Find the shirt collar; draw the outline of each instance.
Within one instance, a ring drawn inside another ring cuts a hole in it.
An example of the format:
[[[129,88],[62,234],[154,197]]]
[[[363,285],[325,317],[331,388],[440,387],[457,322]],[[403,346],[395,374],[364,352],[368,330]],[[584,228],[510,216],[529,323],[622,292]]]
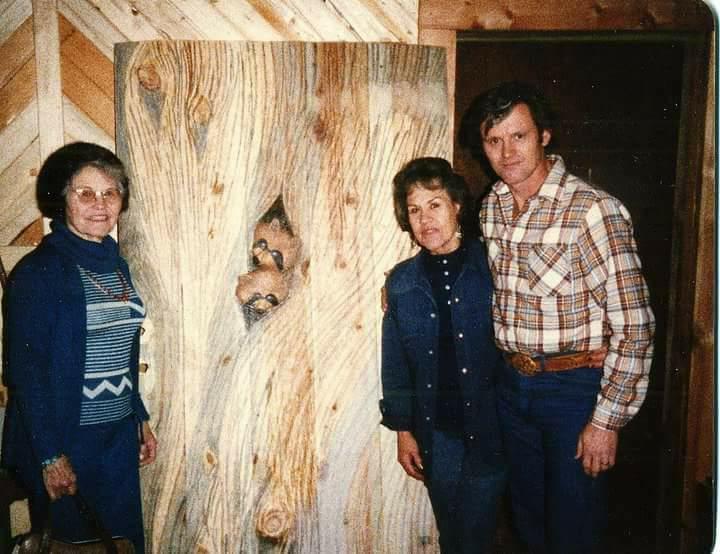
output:
[[[564,190],[565,178],[567,173],[563,158],[558,155],[548,155],[546,158],[552,162],[552,166],[549,172],[539,190],[532,198],[546,198],[551,201],[560,201]],[[506,198],[511,202],[511,192],[509,187],[504,181],[498,181],[493,187],[494,192],[502,199]]]

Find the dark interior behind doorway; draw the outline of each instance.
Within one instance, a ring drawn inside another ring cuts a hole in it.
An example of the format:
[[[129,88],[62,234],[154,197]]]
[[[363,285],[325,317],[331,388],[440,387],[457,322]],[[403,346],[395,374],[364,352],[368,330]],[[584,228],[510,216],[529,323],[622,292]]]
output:
[[[548,151],[562,155],[570,171],[619,198],[627,207],[632,215],[638,247],[657,320],[656,346],[648,396],[642,410],[621,433],[618,464],[611,474],[611,506],[612,552],[656,553],[655,533],[660,475],[662,420],[670,275],[673,206],[681,101],[684,47],[682,41],[668,37],[652,40],[612,35],[589,38],[569,35],[503,36],[502,40],[469,35],[457,37],[456,128],[464,111],[477,93],[503,80],[524,80],[538,85],[554,104],[559,116]],[[482,194],[492,178],[456,144],[454,164],[460,173],[464,174],[477,194]]]

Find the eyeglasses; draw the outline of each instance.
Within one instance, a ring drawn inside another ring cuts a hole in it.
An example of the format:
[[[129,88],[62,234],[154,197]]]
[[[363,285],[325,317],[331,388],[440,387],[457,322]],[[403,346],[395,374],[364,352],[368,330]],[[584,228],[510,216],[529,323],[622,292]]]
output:
[[[115,204],[121,201],[122,197],[121,191],[116,186],[102,191],[97,191],[89,187],[79,187],[71,189],[77,196],[79,200],[82,204],[88,205],[92,204],[97,200],[101,198],[105,202],[109,204]]]

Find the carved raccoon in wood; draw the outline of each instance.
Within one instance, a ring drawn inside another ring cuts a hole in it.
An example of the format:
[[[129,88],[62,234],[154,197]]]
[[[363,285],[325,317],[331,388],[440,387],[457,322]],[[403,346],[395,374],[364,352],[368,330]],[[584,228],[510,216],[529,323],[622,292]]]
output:
[[[260,267],[248,273],[239,276],[235,293],[242,306],[244,316],[248,325],[260,319],[286,299],[290,290],[283,274],[271,267]]]
[[[282,272],[288,271],[294,267],[300,250],[300,240],[293,235],[291,228],[278,217],[274,217],[269,221],[260,221],[254,229],[252,251],[252,262],[257,267],[273,267]]]

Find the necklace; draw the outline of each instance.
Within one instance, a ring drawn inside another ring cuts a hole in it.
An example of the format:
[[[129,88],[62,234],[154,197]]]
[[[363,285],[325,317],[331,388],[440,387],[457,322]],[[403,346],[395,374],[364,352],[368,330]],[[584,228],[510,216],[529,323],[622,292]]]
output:
[[[119,279],[122,287],[122,292],[118,295],[114,293],[93,277],[88,271],[83,269],[83,273],[98,290],[118,301],[126,302],[129,301],[130,286],[120,271],[117,268],[115,272]]]

